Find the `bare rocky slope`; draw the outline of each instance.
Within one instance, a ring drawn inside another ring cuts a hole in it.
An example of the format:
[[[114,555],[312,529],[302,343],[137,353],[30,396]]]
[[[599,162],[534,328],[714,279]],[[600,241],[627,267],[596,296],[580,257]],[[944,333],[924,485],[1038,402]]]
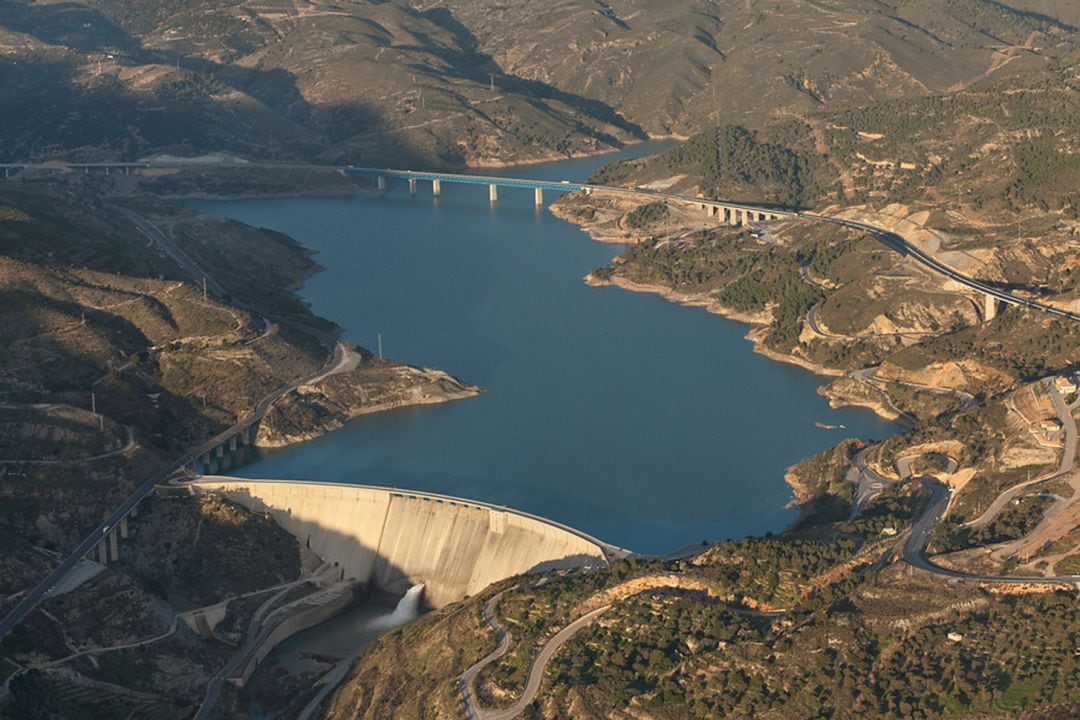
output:
[[[0,613],[5,613],[66,554],[149,477],[192,448],[250,414],[260,399],[327,366],[337,329],[310,312],[290,289],[319,268],[306,251],[286,236],[196,214],[178,205],[146,195],[122,200],[154,223],[182,250],[221,279],[228,295],[208,295],[116,205],[103,202],[92,179],[21,181],[0,186],[0,486]],[[276,597],[280,585],[295,583],[282,603],[314,590],[306,582],[319,562],[271,520],[215,499],[149,496],[121,528],[118,556],[106,567],[83,562],[68,578],[90,579],[70,592],[57,591],[0,641],[0,718],[129,717],[141,711],[158,718],[188,718],[204,697],[209,680],[234,653],[259,605]],[[479,390],[440,371],[377,359],[363,349],[345,346],[339,372],[314,380],[282,398],[261,427],[255,444],[278,446],[317,436],[362,413],[413,404],[441,402],[475,395]],[[181,619],[182,613],[236,599],[199,622]]]
[[[0,159],[64,157],[136,157],[158,149],[184,154],[226,150],[253,157],[382,164],[470,165],[524,162],[601,151],[645,135],[691,134],[710,122],[725,121],[757,126],[778,118],[891,98],[912,97],[963,87],[983,77],[1030,72],[1058,56],[1075,35],[1076,12],[1070,0],[908,0],[891,4],[857,0],[728,1],[681,0],[658,7],[642,0],[563,0],[554,3],[450,1],[334,2],[330,0],[280,0],[173,3],[124,0],[43,1],[15,0],[0,9]],[[44,128],[32,119],[46,113],[59,120]]]

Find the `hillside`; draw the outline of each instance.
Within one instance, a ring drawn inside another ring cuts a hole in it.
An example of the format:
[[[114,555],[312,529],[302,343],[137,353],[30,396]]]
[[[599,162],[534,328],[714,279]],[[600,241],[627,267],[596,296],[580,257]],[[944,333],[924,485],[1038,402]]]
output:
[[[278,447],[324,433],[363,413],[424,402],[440,402],[475,395],[479,390],[438,371],[380,359],[357,347],[341,346],[344,362],[336,362],[335,326],[311,314],[291,289],[319,268],[290,237],[203,215],[148,195],[123,200],[195,262],[220,276],[224,292],[215,297],[178,266],[160,241],[149,242],[126,209],[102,200],[92,183],[71,182],[26,180],[0,185],[0,543],[0,614],[6,615],[30,589],[145,481],[190,450],[251,414],[260,400],[306,377],[310,382],[282,396],[252,439],[256,445]],[[183,493],[167,497],[155,492],[126,521],[110,564],[81,563],[68,577],[73,587],[48,598],[0,641],[0,683],[15,678],[0,700],[2,718],[128,717],[150,697],[151,717],[189,717],[204,695],[209,679],[232,653],[212,632],[202,639],[177,620],[176,614],[252,592],[258,601],[230,607],[229,637],[240,640],[264,589],[296,580],[302,573],[297,541],[268,519],[216,500],[198,500]],[[216,464],[239,462],[251,448],[242,447]],[[156,641],[112,652],[110,648],[157,637]]]
[[[1042,285],[1035,292],[1076,297],[1077,287],[1069,254],[1074,251],[1080,220],[1080,53],[1074,52],[1040,70],[1019,77],[986,79],[962,91],[904,100],[890,100],[848,110],[817,113],[753,131],[734,124],[708,129],[662,155],[610,165],[593,178],[604,183],[647,185],[676,192],[828,211],[851,207],[877,216],[884,225],[904,224],[940,250],[968,253],[954,260],[978,268],[983,277],[1020,286],[1037,278]]]
[[[225,151],[252,157],[377,164],[470,165],[525,162],[607,150],[650,133],[688,135],[715,121],[760,127],[779,118],[963,88],[985,77],[1020,75],[1043,68],[1076,41],[1070,0],[1027,0],[1009,5],[989,0],[912,0],[888,5],[867,0],[709,2],[680,0],[655,13],[641,0],[607,3],[577,0],[537,5],[516,0],[501,3],[357,2],[283,0],[168,3],[127,0],[17,1],[0,6],[0,160],[56,157],[133,158],[158,150],[184,154]],[[44,114],[59,120],[44,127],[32,120]]]
[[[813,0],[722,2],[695,0],[668,4],[660,14],[645,0],[572,0],[545,4],[542,10],[527,2],[504,2],[490,10],[481,3],[451,0],[449,7],[462,24],[476,34],[478,45],[507,71],[608,103],[655,134],[689,134],[711,121],[733,122],[756,126],[773,119],[829,107],[860,105],[889,97],[907,97],[959,88],[992,71],[1021,73],[1038,67],[1070,40],[1071,26],[1059,17],[1075,13],[1069,2],[1042,2],[1039,15],[1024,11],[1023,4],[956,0],[911,0],[886,4],[861,0]]]
[[[610,607],[562,646],[547,666],[540,694],[521,716],[532,718],[756,718],[798,720],[811,717],[856,718],[1069,718],[1079,709],[1075,592],[1019,596],[961,584],[944,593],[936,580],[911,576],[897,566],[878,570],[872,564],[882,546],[878,533],[908,511],[910,498],[893,498],[873,506],[867,520],[816,528],[814,534],[720,543],[685,561],[624,563],[607,570],[569,576],[549,576],[538,582],[508,581],[460,604],[443,609],[381,639],[361,657],[329,709],[328,720],[372,720],[402,717],[461,718],[459,687],[454,679],[496,647],[496,636],[482,619],[481,610],[492,596],[502,593],[495,614],[510,629],[509,651],[478,675],[474,691],[484,708],[503,708],[522,694],[528,665],[536,649],[570,621],[605,605]]]
[[[462,42],[455,26],[437,13],[421,13],[394,3],[329,4],[302,2],[208,2],[184,4],[109,1],[83,3],[9,3],[0,9],[0,95],[4,109],[0,114],[1,156],[5,158],[48,157],[55,154],[134,158],[155,149],[185,154],[225,150],[248,156],[331,162],[354,161],[453,165],[535,160],[605,150],[642,135],[635,126],[600,104],[506,76]],[[46,129],[30,120],[45,111],[64,120]]]

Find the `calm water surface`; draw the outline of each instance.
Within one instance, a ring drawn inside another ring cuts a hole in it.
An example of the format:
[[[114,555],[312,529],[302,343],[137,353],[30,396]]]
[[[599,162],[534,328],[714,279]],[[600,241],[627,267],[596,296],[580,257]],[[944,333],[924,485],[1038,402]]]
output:
[[[237,473],[249,477],[335,480],[434,491],[520,508],[573,525],[610,542],[642,552],[665,552],[694,542],[781,530],[793,517],[784,468],[849,436],[882,438],[896,429],[863,409],[832,411],[816,391],[821,378],[752,353],[742,325],[649,295],[583,285],[582,276],[616,256],[619,247],[592,242],[581,230],[533,207],[532,191],[501,189],[497,207],[489,206],[485,187],[444,184],[442,198],[434,202],[427,184],[411,199],[403,182],[383,197],[305,198],[192,203],[198,209],[287,233],[315,251],[325,270],[311,278],[301,292],[316,312],[344,327],[344,338],[374,350],[380,332],[386,356],[410,363],[442,368],[485,389],[481,397],[440,406],[406,409],[360,418],[340,430],[298,446],[269,453]],[[612,156],[513,169],[508,175],[582,180]],[[843,432],[816,429],[814,422],[848,426]]]

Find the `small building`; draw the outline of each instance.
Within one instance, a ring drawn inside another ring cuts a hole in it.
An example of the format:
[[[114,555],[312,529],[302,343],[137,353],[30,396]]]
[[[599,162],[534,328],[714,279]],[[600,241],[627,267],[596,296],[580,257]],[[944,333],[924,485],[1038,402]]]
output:
[[[1054,434],[1060,432],[1062,429],[1062,424],[1057,418],[1048,418],[1042,420],[1040,423],[1040,429],[1047,434]]]
[[[953,631],[952,631],[947,634],[947,639],[951,642],[957,643],[961,642],[964,638],[963,634]]]
[[[1053,383],[1056,390],[1060,393],[1067,396],[1077,393],[1078,389],[1075,379],[1070,377],[1062,376],[1054,377]]]

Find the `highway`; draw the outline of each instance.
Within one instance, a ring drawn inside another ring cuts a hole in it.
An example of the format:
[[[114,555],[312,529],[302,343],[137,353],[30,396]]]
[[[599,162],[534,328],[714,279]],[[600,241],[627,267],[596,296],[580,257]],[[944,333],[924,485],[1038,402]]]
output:
[[[125,170],[198,168],[321,169],[336,171],[349,176],[384,177],[403,179],[548,190],[563,192],[583,190],[589,192],[597,191],[694,204],[716,206],[786,217],[795,217],[847,227],[867,233],[891,249],[914,260],[925,267],[979,293],[991,296],[1002,302],[1029,308],[1080,324],[1080,315],[1034,300],[1017,296],[992,284],[967,276],[908,242],[899,234],[869,223],[838,217],[728,201],[667,193],[655,190],[564,180],[551,180],[520,178],[461,173],[347,166],[327,166],[293,163],[251,163],[233,160],[216,162],[178,161],[147,161],[80,164],[59,164],[11,163],[0,166],[22,172],[29,169],[49,172],[105,170],[112,168]],[[178,259],[191,272],[198,269]],[[144,222],[135,221],[145,232]]]
[[[277,400],[299,387],[316,381],[343,362],[344,346],[337,344],[331,357],[319,371],[280,388],[261,400],[254,411],[244,419],[195,448],[144,481],[126,501],[113,511],[106,520],[96,528],[56,567],[25,596],[22,600],[0,623],[0,639],[4,636],[45,598],[49,590],[101,541],[116,524],[153,491],[155,486],[165,481],[171,474],[228,441],[230,437],[259,422]]]
[[[807,212],[797,212],[762,206],[667,193],[647,189],[564,181],[553,181],[439,172],[347,167],[338,169],[345,174],[359,176],[382,176],[395,178],[483,185],[488,184],[509,187],[534,188],[562,191],[599,191],[624,195],[643,196],[670,201],[694,204],[719,205],[733,209],[795,217],[847,227],[867,233],[886,246],[902,255],[910,257],[925,267],[977,292],[991,296],[1002,302],[1029,308],[1080,324],[1080,315],[1034,300],[1017,296],[986,282],[967,276],[908,242],[899,234],[865,222]]]
[[[867,233],[891,249],[901,254],[912,258],[927,268],[979,293],[991,296],[1003,302],[1039,311],[1064,319],[1080,323],[1080,315],[1037,301],[1020,297],[982,281],[969,277],[942,262],[908,242],[898,234],[868,223],[811,213],[799,213],[800,217],[856,229]]]
[[[135,489],[133,494],[82,540],[80,544],[23,598],[0,622],[0,639],[7,634],[47,597],[49,591],[85,556],[92,551],[125,516],[173,473],[227,442],[232,436],[260,422],[276,401],[302,385],[313,383],[347,365],[347,356],[343,345],[321,331],[291,323],[290,324],[315,336],[325,343],[333,342],[333,352],[322,368],[311,374],[293,381],[264,397],[250,414],[232,426],[191,450],[151,476]],[[144,219],[122,209],[138,227],[175,259],[200,283],[206,278],[207,289],[218,296],[224,296],[224,290],[185,255],[186,261],[180,261],[175,253],[183,254],[157,228]]]
[[[865,232],[896,252],[912,258],[923,266],[973,290],[1009,304],[1025,307],[1073,322],[1080,322],[1080,315],[1013,294],[963,274],[909,243],[894,232],[863,222],[811,213],[802,213],[634,188],[555,181],[535,180],[451,173],[435,173],[385,169],[329,167],[346,174],[366,175],[381,174],[398,177],[545,189],[601,191],[697,204],[701,203],[802,218],[847,227]],[[223,432],[192,450],[148,479],[119,507],[93,531],[0,622],[0,639],[4,636],[46,597],[47,592],[107,535],[109,531],[159,484],[175,471],[227,441],[229,437],[255,424],[263,418],[275,401],[301,385],[313,382],[342,365],[344,349],[336,340],[317,330],[297,327],[334,344],[333,354],[318,372],[290,383],[262,399],[250,415]],[[152,224],[129,210],[119,208],[140,230],[158,244],[200,284],[206,279],[207,290],[219,297],[225,297],[224,290]],[[904,549],[905,558],[914,565],[947,575],[977,579],[982,576],[968,576],[938,568],[927,561],[922,554],[935,520],[926,531],[920,548],[917,543],[922,534],[915,527]],[[97,164],[93,168],[212,167],[213,163],[138,163]],[[216,165],[231,167],[287,167],[269,164],[223,162]],[[10,164],[11,168],[43,167],[30,164]],[[1013,582],[1007,578],[991,576],[986,579],[1002,582]],[[941,500],[936,493],[932,502],[938,504]],[[918,519],[917,525],[927,520],[925,516]],[[315,169],[323,166],[302,166]]]

